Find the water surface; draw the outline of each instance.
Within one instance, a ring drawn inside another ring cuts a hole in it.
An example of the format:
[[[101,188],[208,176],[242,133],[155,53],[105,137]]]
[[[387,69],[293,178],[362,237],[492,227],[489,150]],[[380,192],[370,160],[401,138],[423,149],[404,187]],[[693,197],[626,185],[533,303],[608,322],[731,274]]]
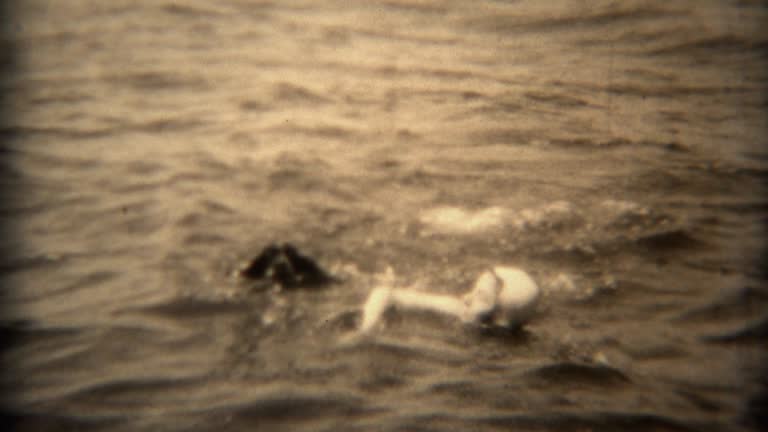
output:
[[[2,380],[11,414],[21,430],[573,430],[741,430],[750,426],[749,401],[758,390],[768,295],[758,257],[764,241],[766,158],[766,10],[763,3],[744,1],[507,1],[187,1],[70,1],[65,4],[36,0],[19,3],[10,35],[18,50],[18,71],[1,82],[9,115],[2,126],[3,188],[2,222],[15,234],[3,239],[4,331],[15,336]],[[463,293],[482,269],[502,262],[526,268],[546,291],[540,313],[523,334],[487,333],[437,316],[393,312],[371,340],[352,345],[339,343],[357,324],[359,307],[378,275],[391,265],[399,282],[445,293]],[[276,293],[252,290],[232,272],[272,241],[290,241],[345,281],[326,290]],[[423,215],[449,205],[476,212],[494,206],[505,210],[503,223],[480,233],[452,233],[427,224]]]

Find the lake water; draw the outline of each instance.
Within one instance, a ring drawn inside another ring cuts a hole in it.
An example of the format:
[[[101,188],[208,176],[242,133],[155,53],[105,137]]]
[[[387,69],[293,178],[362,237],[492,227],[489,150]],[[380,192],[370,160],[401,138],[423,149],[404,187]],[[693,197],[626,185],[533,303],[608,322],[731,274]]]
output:
[[[766,275],[760,259],[765,243],[767,151],[768,11],[761,1],[404,1],[158,1],[21,1],[4,22],[6,38],[15,48],[16,70],[2,78],[4,115],[1,134],[3,197],[2,330],[14,342],[3,351],[6,418],[22,430],[277,430],[296,431],[443,430],[632,431],[745,430],[756,425],[766,398],[759,395],[768,323]],[[449,294],[463,293],[482,270],[500,263],[526,268],[545,291],[539,313],[522,334],[489,333],[439,316],[393,311],[368,340],[341,344],[359,322],[359,309],[378,276],[391,266],[398,283]],[[291,242],[344,281],[323,290],[258,291],[231,274],[270,242]],[[501,219],[488,229],[465,232],[434,224],[429,214],[451,206],[470,212],[501,208]]]

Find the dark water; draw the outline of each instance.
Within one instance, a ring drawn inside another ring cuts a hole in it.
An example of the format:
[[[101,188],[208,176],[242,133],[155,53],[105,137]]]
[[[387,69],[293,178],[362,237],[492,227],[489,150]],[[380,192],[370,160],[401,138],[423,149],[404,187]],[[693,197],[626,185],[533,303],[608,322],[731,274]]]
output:
[[[757,398],[766,333],[768,293],[760,260],[768,202],[762,188],[766,178],[768,11],[759,1],[378,1],[370,2],[168,1],[35,1],[20,2],[6,31],[17,50],[18,70],[2,80],[6,116],[2,131],[3,226],[11,230],[2,241],[3,329],[15,342],[4,354],[2,381],[9,418],[22,430],[497,430],[634,431],[741,430],[751,427],[765,399]],[[354,344],[339,343],[357,324],[357,311],[377,275],[392,265],[401,284],[418,283],[444,293],[462,293],[482,269],[503,262],[528,269],[546,292],[540,313],[523,334],[489,334],[440,317],[394,312],[370,340]],[[253,292],[231,272],[271,241],[291,241],[346,281],[318,292]],[[446,206],[504,209],[502,224],[484,232],[447,232],[426,222],[430,210]]]

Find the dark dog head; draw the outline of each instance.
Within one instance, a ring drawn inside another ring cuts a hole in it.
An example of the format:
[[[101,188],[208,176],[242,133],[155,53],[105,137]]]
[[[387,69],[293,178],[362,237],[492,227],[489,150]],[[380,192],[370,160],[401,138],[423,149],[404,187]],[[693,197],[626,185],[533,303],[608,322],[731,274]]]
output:
[[[270,280],[274,283],[284,288],[293,288],[322,285],[335,280],[312,259],[302,254],[291,244],[287,243],[281,246],[272,244],[264,248],[260,254],[250,262],[248,266],[240,272],[241,276],[252,279]]]

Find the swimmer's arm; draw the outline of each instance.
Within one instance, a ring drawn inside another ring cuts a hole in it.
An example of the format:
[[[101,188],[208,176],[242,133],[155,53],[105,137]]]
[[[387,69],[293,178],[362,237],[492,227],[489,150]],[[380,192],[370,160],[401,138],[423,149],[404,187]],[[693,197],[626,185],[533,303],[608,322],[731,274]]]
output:
[[[369,296],[363,308],[363,316],[360,328],[360,333],[366,333],[372,329],[381,319],[381,318],[391,304],[392,292],[392,288],[382,287],[378,287],[373,290]]]
[[[460,299],[446,295],[438,295],[416,290],[406,289],[395,289],[387,287],[378,287],[371,292],[363,308],[363,316],[360,328],[360,333],[367,333],[379,322],[388,308],[394,305],[407,309],[427,310],[457,317],[466,321],[466,304]]]
[[[394,289],[391,295],[391,303],[410,309],[418,309],[431,311],[462,318],[464,316],[466,307],[462,300],[452,296],[446,295],[439,295],[417,290],[401,289]]]

